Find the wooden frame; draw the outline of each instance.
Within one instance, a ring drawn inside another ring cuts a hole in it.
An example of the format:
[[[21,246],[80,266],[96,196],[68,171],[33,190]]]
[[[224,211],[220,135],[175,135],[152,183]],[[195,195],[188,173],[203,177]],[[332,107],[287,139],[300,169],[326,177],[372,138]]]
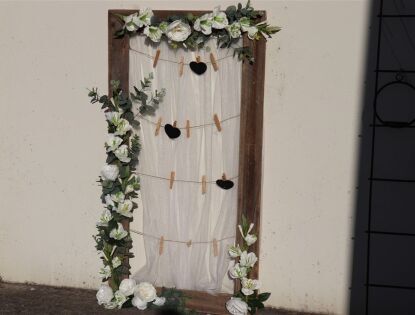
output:
[[[262,154],[263,120],[264,81],[265,71],[265,40],[251,41],[244,35],[243,44],[251,47],[256,62],[252,65],[246,62],[242,66],[242,84],[240,128],[239,180],[238,189],[238,218],[243,214],[255,224],[254,231],[258,236],[259,240],[260,224],[261,191],[262,177]],[[114,14],[130,15],[137,10],[108,10],[108,54],[109,80],[120,80],[122,89],[127,92],[129,88],[129,37],[119,39],[114,38],[113,33],[122,27],[121,22]],[[202,312],[213,314],[227,314],[224,303],[230,298],[230,294],[219,294],[214,296],[204,292],[184,290],[185,294],[191,298],[186,302],[189,308]],[[206,11],[154,11],[155,15],[161,18],[176,14],[189,13],[196,15],[203,15]],[[252,278],[258,278],[258,265],[256,264],[251,273]],[[259,258],[259,241],[251,247]],[[129,220],[124,220],[124,228],[129,229]],[[237,242],[242,240],[237,228],[236,228]],[[239,291],[240,287],[236,283],[234,291]],[[265,12],[263,12],[262,21],[266,18]],[[128,258],[123,264],[129,265]],[[111,88],[109,83],[109,94]]]

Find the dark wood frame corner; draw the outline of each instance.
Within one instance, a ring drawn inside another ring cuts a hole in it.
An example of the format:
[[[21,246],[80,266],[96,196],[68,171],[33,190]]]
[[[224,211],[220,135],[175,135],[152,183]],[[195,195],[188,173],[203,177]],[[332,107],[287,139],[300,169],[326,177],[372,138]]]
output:
[[[251,65],[245,61],[242,66],[242,84],[240,128],[239,182],[238,187],[238,219],[243,213],[249,220],[255,224],[254,231],[259,237],[260,227],[261,188],[262,180],[262,154],[264,86],[266,41],[262,39],[258,41],[249,40],[245,35],[243,39],[243,44],[252,48],[255,63]],[[137,10],[108,10],[108,57],[109,77],[108,83],[112,80],[119,80],[124,91],[129,91],[129,41],[128,37],[117,39],[112,35],[122,26],[120,21],[114,14],[129,15]],[[185,294],[190,298],[186,303],[188,307],[197,311],[212,314],[227,314],[224,303],[230,298],[230,294],[224,294],[212,295],[205,292],[185,290]],[[199,15],[206,13],[205,11],[166,11],[154,11],[155,15],[162,18],[170,15],[188,13]],[[259,258],[259,241],[252,246],[252,250]],[[258,263],[252,271],[251,277],[258,278]],[[125,228],[129,230],[129,223],[127,219],[123,224]],[[237,241],[241,241],[241,237],[236,226]],[[235,291],[239,291],[240,287],[236,284]],[[265,12],[263,12],[262,21],[266,18]],[[129,264],[127,259],[124,264]],[[109,93],[111,88],[109,83]]]

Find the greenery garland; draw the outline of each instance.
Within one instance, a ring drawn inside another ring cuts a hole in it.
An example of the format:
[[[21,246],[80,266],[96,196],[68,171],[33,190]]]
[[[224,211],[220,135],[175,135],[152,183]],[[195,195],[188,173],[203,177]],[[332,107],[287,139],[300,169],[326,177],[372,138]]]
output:
[[[159,43],[162,39],[166,39],[172,48],[177,48],[181,47],[187,49],[195,50],[204,48],[206,43],[211,37],[216,38],[218,47],[223,48],[229,48],[236,44],[243,33],[247,33],[249,40],[255,40],[271,38],[271,35],[279,32],[281,28],[277,26],[272,26],[265,22],[261,22],[257,23],[259,18],[264,14],[260,11],[256,11],[250,4],[249,0],[245,6],[240,3],[236,6],[230,6],[223,12],[218,6],[211,12],[198,17],[193,14],[170,16],[165,19],[160,19],[155,16],[151,9],[147,8],[141,11],[127,16],[117,15],[123,23],[123,27],[114,34],[117,37],[130,36],[138,34],[144,34],[152,43]],[[234,49],[234,55],[238,55],[239,60],[247,60],[252,63],[254,60],[250,47],[238,47]]]
[[[101,200],[105,206],[99,221],[96,225],[98,231],[94,238],[96,242],[96,248],[100,254],[104,266],[99,270],[103,283],[97,293],[98,303],[109,309],[117,308],[136,307],[141,310],[148,308],[160,308],[178,311],[183,314],[188,312],[185,308],[185,297],[183,293],[173,288],[163,288],[157,297],[156,290],[152,284],[144,282],[138,284],[132,279],[128,279],[130,272],[130,266],[122,262],[134,255],[128,251],[132,248],[132,239],[129,231],[124,229],[123,222],[132,220],[133,210],[137,208],[137,204],[131,200],[137,197],[140,186],[139,179],[135,174],[140,148],[139,135],[133,135],[133,127],[138,129],[139,125],[132,110],[133,103],[138,103],[140,115],[154,115],[166,92],[164,89],[151,93],[152,72],[141,83],[141,88],[134,87],[134,92],[128,95],[121,90],[119,81],[111,81],[112,95],[99,95],[97,88],[92,88],[88,93],[91,103],[100,103],[105,113],[108,126],[108,138],[105,144],[107,155],[106,163],[102,169],[99,181],[102,188]]]

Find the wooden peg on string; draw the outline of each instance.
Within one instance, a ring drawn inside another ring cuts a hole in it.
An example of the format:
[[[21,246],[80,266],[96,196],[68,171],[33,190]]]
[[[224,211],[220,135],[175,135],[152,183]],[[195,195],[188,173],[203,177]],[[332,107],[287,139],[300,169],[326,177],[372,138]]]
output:
[[[201,62],[201,58],[199,54],[197,57],[196,55],[196,62],[199,63]]]
[[[210,58],[212,66],[214,70],[214,71],[218,71],[219,68],[215,57],[213,53],[210,53]]]
[[[160,237],[159,246],[159,255],[162,255],[163,254],[164,246],[164,236],[162,236]]]
[[[222,180],[227,180],[226,174],[224,172],[222,175]]]
[[[221,132],[222,129],[220,121],[217,114],[214,114],[214,122],[218,131]]]
[[[192,245],[192,240],[189,240],[186,244],[189,249]]]
[[[213,253],[214,257],[217,257],[219,254],[218,241],[215,239],[217,238],[213,239],[212,246],[213,244]]]
[[[181,56],[179,66],[179,76],[181,77],[183,75],[184,69],[184,58],[185,57]]]
[[[154,68],[156,67],[160,56],[161,50],[159,49],[157,49],[156,54],[154,58],[153,64],[153,68]]]
[[[173,187],[173,185],[175,178],[175,171],[172,171],[170,175],[170,180],[169,187],[170,191]]]
[[[190,121],[188,120],[186,120],[186,137],[189,138],[190,136]]]
[[[159,134],[162,120],[161,116],[158,120],[156,125],[155,136],[158,136]]]
[[[204,174],[202,177],[202,194],[206,194],[207,190],[206,180],[206,176]]]

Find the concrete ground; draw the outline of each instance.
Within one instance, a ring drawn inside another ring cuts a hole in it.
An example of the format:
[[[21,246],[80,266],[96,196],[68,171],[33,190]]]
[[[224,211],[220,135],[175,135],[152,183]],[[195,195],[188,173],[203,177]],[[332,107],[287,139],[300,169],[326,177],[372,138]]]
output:
[[[121,314],[152,314],[149,311],[143,312],[136,309],[110,310],[106,310],[96,304],[95,291],[91,290],[46,286],[31,284],[20,284],[0,282],[0,314],[40,314],[44,315],[53,314]],[[290,315],[308,315],[309,313],[271,309],[265,309],[257,314]]]

